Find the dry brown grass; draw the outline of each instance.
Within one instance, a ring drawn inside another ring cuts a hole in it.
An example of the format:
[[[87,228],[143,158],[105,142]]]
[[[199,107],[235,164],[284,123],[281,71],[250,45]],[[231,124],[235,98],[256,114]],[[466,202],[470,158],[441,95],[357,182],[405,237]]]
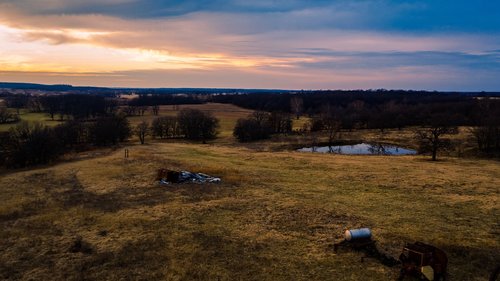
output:
[[[443,161],[431,162],[421,157],[406,156],[402,157],[322,155],[292,152],[259,152],[241,147],[171,143],[155,143],[142,146],[129,146],[131,158],[125,161],[121,150],[106,156],[61,164],[56,166],[7,174],[0,177],[0,278],[5,279],[44,280],[131,280],[392,280],[399,274],[396,268],[388,268],[371,259],[360,262],[361,254],[348,252],[333,254],[332,245],[339,238],[343,229],[365,226],[371,228],[382,251],[396,256],[404,243],[419,240],[436,245],[448,253],[450,260],[450,280],[484,280],[499,258],[498,188],[500,184],[500,166],[494,161],[448,158]],[[213,185],[184,184],[160,187],[154,181],[156,169],[160,167],[198,171],[222,177],[224,183]],[[71,250],[80,236],[84,246],[79,252]]]
[[[454,158],[449,157],[434,163],[421,156],[358,156],[324,155],[282,151],[310,141],[309,136],[279,136],[267,141],[237,145],[231,135],[236,120],[252,112],[231,105],[207,104],[185,106],[213,112],[221,121],[221,137],[209,145],[170,141],[161,142],[148,139],[148,145],[129,145],[131,159],[123,160],[123,151],[98,150],[68,157],[74,161],[47,167],[0,174],[0,279],[43,280],[358,280],[394,280],[398,274],[397,268],[386,268],[373,259],[360,260],[362,254],[349,252],[333,253],[332,246],[340,237],[344,228],[371,227],[381,251],[397,257],[404,243],[418,240],[436,245],[448,253],[450,260],[450,280],[485,280],[500,258],[500,240],[499,207],[500,165],[494,161]],[[185,184],[160,187],[154,181],[156,168],[195,170],[223,178],[223,183],[214,185]],[[390,130],[383,133],[375,130],[342,134],[343,138],[392,143],[415,148],[412,130]],[[144,116],[130,118],[132,124],[156,118],[148,113]],[[177,113],[171,106],[162,106],[161,115],[173,115]],[[468,138],[465,127],[455,138],[461,140]],[[294,122],[294,128],[300,128],[307,118]]]

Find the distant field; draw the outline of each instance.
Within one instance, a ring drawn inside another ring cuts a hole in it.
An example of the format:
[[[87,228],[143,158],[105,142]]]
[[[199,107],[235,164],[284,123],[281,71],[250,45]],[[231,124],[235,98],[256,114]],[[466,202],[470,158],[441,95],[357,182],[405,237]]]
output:
[[[59,121],[55,120],[51,120],[50,116],[44,113],[33,113],[29,112],[26,110],[22,110],[21,109],[20,114],[21,121],[25,121],[33,123],[34,122],[39,122],[46,125],[51,126],[57,126],[55,125],[62,123]],[[15,124],[0,124],[0,132],[8,131],[10,127],[14,126],[18,123],[13,123]]]
[[[11,173],[0,176],[0,278],[31,280],[138,280],[396,280],[398,268],[389,268],[372,259],[360,260],[363,254],[343,251],[333,254],[332,247],[345,228],[370,227],[381,250],[397,257],[404,242],[422,241],[436,245],[448,253],[450,280],[485,280],[500,258],[498,188],[500,184],[500,165],[494,161],[448,158],[443,161],[431,162],[421,157],[319,155],[294,152],[259,152],[239,147],[174,143],[152,143],[142,146],[128,146],[131,158],[124,161],[122,149],[103,157],[61,164],[51,167]],[[154,181],[156,169],[160,167],[198,171],[222,177],[223,183],[216,185],[190,185],[158,186]],[[78,236],[82,236],[83,246],[74,248]]]
[[[180,110],[184,108],[190,108],[199,109],[205,111],[212,112],[216,117],[220,119],[220,130],[221,132],[220,137],[228,137],[232,135],[233,128],[236,123],[237,119],[246,117],[254,111],[245,109],[229,104],[224,104],[208,103],[210,104],[188,105],[179,105],[178,110],[174,110],[173,106],[161,106],[160,112],[160,116],[175,116],[178,112]],[[22,110],[20,116],[22,121],[35,122],[40,122],[50,126],[54,126],[61,123],[60,121],[52,121],[48,115],[44,113],[32,113]],[[134,126],[143,121],[151,123],[154,118],[159,117],[153,115],[149,109],[144,116],[134,116],[128,118],[133,126]],[[6,131],[11,127],[16,125],[14,124],[0,124],[0,131]]]
[[[209,104],[186,105],[179,105],[178,110],[174,110],[174,107],[170,105],[160,107],[160,116],[175,116],[181,109],[188,108],[197,109],[213,113],[220,121],[220,133],[219,137],[226,138],[232,136],[233,129],[236,123],[239,118],[244,118],[251,114],[254,111],[241,108],[230,104],[226,104],[208,103]],[[138,116],[128,117],[132,125],[135,125],[143,121],[152,122],[157,116],[152,115],[151,111],[149,111],[143,116]]]

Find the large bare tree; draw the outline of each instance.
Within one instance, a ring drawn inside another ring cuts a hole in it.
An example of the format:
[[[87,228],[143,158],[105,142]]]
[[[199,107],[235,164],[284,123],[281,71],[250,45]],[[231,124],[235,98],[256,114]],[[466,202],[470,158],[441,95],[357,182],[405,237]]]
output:
[[[342,128],[341,113],[339,108],[335,108],[328,103],[327,105],[323,107],[320,116],[323,128],[323,129],[327,131],[329,139],[329,145],[331,146],[335,139],[339,138],[340,134]]]
[[[449,126],[450,122],[446,120],[443,116],[438,114],[430,117],[426,125],[416,130],[415,134],[418,142],[419,142],[419,151],[423,153],[431,153],[432,157],[432,161],[436,161],[438,152],[442,150],[449,149],[451,148],[452,144],[450,140],[443,137],[447,135],[458,134],[458,128],[455,126]]]
[[[302,98],[297,96],[293,96],[290,100],[290,107],[292,112],[296,115],[296,119],[299,119],[303,111],[303,100]]]
[[[145,121],[144,121],[140,123],[139,123],[136,128],[136,135],[138,136],[141,143],[142,144],[146,143],[145,142],[145,138],[149,133],[149,123]]]

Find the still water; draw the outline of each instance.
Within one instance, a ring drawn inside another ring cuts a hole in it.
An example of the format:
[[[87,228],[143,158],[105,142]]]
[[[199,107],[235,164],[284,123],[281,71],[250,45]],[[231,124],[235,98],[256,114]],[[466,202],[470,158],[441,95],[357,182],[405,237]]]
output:
[[[372,143],[359,143],[361,144],[349,145],[328,146],[306,147],[297,150],[297,151],[304,152],[331,153],[353,155],[413,155],[417,153],[415,150],[394,146],[382,144]]]

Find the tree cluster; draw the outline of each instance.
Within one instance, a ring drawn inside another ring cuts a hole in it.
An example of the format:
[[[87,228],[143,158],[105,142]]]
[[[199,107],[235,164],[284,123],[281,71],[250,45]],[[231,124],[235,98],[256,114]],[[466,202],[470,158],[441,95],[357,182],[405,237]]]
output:
[[[477,144],[478,150],[482,153],[488,156],[500,156],[500,100],[482,99],[479,104],[480,112],[475,119],[476,126],[471,129],[471,132]]]
[[[332,145],[339,135],[342,129],[345,125],[342,123],[345,122],[342,118],[344,111],[342,108],[336,108],[328,104],[323,107],[321,112],[319,115],[312,119],[311,123],[310,128],[312,132],[319,131],[326,131],[328,135],[329,141],[329,145]]]
[[[18,95],[8,95],[5,99],[6,105],[7,107],[16,109],[17,114],[19,114],[21,108],[26,108],[32,96],[26,95],[16,94]]]
[[[122,113],[123,113],[127,116],[143,116],[148,109],[150,107],[146,106],[132,106],[128,105],[130,106],[126,106],[121,109]]]
[[[246,118],[240,118],[237,122],[233,131],[233,135],[241,142],[246,142],[259,140],[268,138],[273,134],[286,134],[292,132],[292,121],[289,113],[277,112],[270,113],[261,111],[257,111]]]
[[[311,117],[320,115],[325,105],[329,104],[344,111],[341,118],[344,129],[374,128],[372,129],[400,128],[410,126],[418,126],[423,124],[431,114],[438,113],[445,114],[452,118],[447,118],[451,126],[464,125],[473,125],[473,115],[479,110],[477,106],[478,100],[473,96],[457,93],[445,93],[418,91],[389,91],[385,90],[369,91],[314,91],[294,93],[261,93],[233,95],[224,95],[212,96],[212,102],[230,103],[242,107],[255,110],[262,110],[272,112],[287,112],[292,113],[299,117],[303,112]]]
[[[179,129],[186,139],[195,140],[200,140],[204,143],[208,140],[216,138],[218,132],[219,124],[219,120],[210,113],[195,109],[182,109],[177,115],[177,120]]]
[[[159,117],[154,119],[151,126],[151,131],[153,138],[158,138],[162,139],[167,138],[176,138],[182,136],[179,125],[177,116],[165,116]]]
[[[17,114],[10,112],[7,108],[3,107],[0,107],[0,124],[13,123],[19,121],[19,117]]]
[[[219,126],[219,120],[210,113],[195,109],[184,109],[178,112],[177,116],[166,116],[155,118],[151,125],[151,135],[155,138],[177,138],[181,137],[192,140],[196,140],[205,142],[208,140],[216,138]]]
[[[126,140],[130,136],[131,132],[128,120],[122,116],[107,116],[98,118],[93,121],[89,121],[85,122],[77,120],[70,120],[53,128],[36,123],[32,124],[23,122],[10,129],[8,133],[3,134],[0,138],[0,155],[4,165],[11,168],[15,168],[47,163],[56,159],[63,153],[76,148],[84,148],[90,145],[102,146],[115,145]]]
[[[7,135],[3,137],[0,150],[4,163],[7,167],[18,168],[33,165],[47,163],[58,158],[61,153],[61,148],[59,140],[55,133],[55,131],[48,127],[37,124],[30,124],[26,122],[23,122],[18,125],[10,129]]]
[[[95,118],[99,116],[109,115],[114,113],[117,107],[117,104],[115,100],[95,95],[73,94],[68,94],[64,95],[50,95],[39,97],[42,110],[50,115],[52,119],[58,115],[60,120],[64,120],[66,116],[75,119],[84,119]]]

